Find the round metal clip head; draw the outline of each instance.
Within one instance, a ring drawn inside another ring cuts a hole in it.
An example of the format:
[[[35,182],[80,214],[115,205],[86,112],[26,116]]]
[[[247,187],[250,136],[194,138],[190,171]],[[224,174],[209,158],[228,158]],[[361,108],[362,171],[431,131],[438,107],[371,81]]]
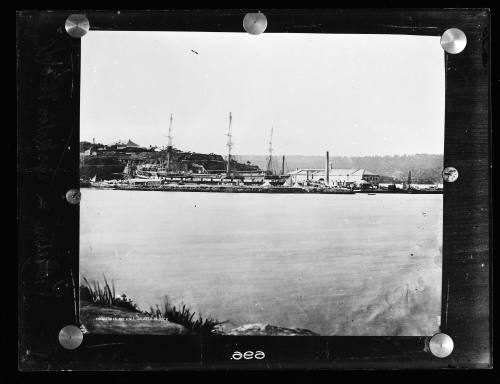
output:
[[[446,334],[442,333],[439,333],[434,335],[431,339],[429,343],[429,347],[432,354],[437,357],[442,358],[449,356],[453,352],[454,344],[452,338]]]
[[[81,344],[83,340],[83,334],[80,328],[76,326],[72,325],[67,325],[60,330],[58,338],[60,343],[63,348],[71,350],[78,348]]]
[[[244,17],[243,22],[243,26],[246,32],[253,35],[257,35],[263,33],[267,27],[267,19],[265,15],[259,12],[260,13],[247,13]]]
[[[458,171],[456,168],[452,167],[447,167],[443,170],[442,174],[443,180],[447,182],[453,182],[457,180],[458,178]]]
[[[440,43],[443,49],[448,53],[453,54],[457,54],[461,52],[465,49],[467,42],[466,36],[462,30],[456,28],[452,28],[445,31],[441,37]]]
[[[81,193],[79,190],[75,189],[72,189],[68,190],[65,196],[67,201],[71,204],[79,204],[81,197]]]
[[[66,20],[65,24],[65,28],[67,32],[71,37],[76,38],[80,38],[84,36],[89,30],[90,26],[88,18],[84,15],[80,14],[71,14]]]

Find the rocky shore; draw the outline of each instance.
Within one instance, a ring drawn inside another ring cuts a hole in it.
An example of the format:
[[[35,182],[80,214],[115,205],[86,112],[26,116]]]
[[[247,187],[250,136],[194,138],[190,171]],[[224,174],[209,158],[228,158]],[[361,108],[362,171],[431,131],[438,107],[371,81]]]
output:
[[[240,336],[318,336],[320,335],[307,329],[297,328],[288,328],[282,327],[266,324],[258,323],[241,326],[225,333],[225,335]]]

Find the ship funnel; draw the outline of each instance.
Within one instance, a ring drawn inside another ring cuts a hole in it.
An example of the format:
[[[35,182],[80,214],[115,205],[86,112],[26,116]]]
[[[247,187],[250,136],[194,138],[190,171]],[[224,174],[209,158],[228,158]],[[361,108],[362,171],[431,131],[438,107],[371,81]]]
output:
[[[325,178],[325,182],[327,186],[330,184],[329,181],[330,161],[329,163],[329,153],[330,152],[326,151],[326,155]]]

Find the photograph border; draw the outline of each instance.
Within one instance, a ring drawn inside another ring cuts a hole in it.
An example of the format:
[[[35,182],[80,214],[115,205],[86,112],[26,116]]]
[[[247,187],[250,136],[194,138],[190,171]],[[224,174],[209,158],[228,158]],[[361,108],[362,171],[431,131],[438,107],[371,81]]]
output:
[[[460,28],[467,36],[467,47],[459,54],[444,54],[446,79],[444,168],[455,167],[460,177],[454,182],[444,182],[443,207],[443,243],[441,332],[450,336],[455,344],[451,356],[443,358],[433,356],[429,348],[430,336],[407,337],[337,336],[162,336],[85,334],[81,345],[73,350],[64,349],[58,341],[58,333],[66,325],[79,325],[79,206],[68,197],[68,191],[79,190],[80,56],[81,40],[70,36],[65,29],[66,18],[71,14],[86,14],[92,30],[245,32],[242,25],[244,15],[255,10],[224,10],[121,11],[18,11],[16,32],[18,203],[18,367],[22,370],[171,370],[204,369],[339,369],[492,368],[491,171],[490,10],[484,9],[388,9],[261,10],[269,20],[265,33],[394,34],[440,36],[449,28]],[[234,351],[264,351],[265,359],[232,359]]]

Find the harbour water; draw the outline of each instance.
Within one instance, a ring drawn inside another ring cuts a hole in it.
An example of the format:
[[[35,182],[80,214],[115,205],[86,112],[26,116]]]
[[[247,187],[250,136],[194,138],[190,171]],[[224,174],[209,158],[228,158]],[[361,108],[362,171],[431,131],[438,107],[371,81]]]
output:
[[[442,195],[380,194],[375,195],[267,194],[134,191],[93,189],[81,189],[80,218],[80,277],[102,280],[103,273],[108,280],[114,280],[118,292],[134,299],[143,310],[162,302],[165,294],[173,304],[182,302],[202,315],[228,321],[226,327],[231,328],[250,323],[268,323],[276,326],[305,328],[323,335],[431,335],[438,331],[441,309],[441,295]]]

